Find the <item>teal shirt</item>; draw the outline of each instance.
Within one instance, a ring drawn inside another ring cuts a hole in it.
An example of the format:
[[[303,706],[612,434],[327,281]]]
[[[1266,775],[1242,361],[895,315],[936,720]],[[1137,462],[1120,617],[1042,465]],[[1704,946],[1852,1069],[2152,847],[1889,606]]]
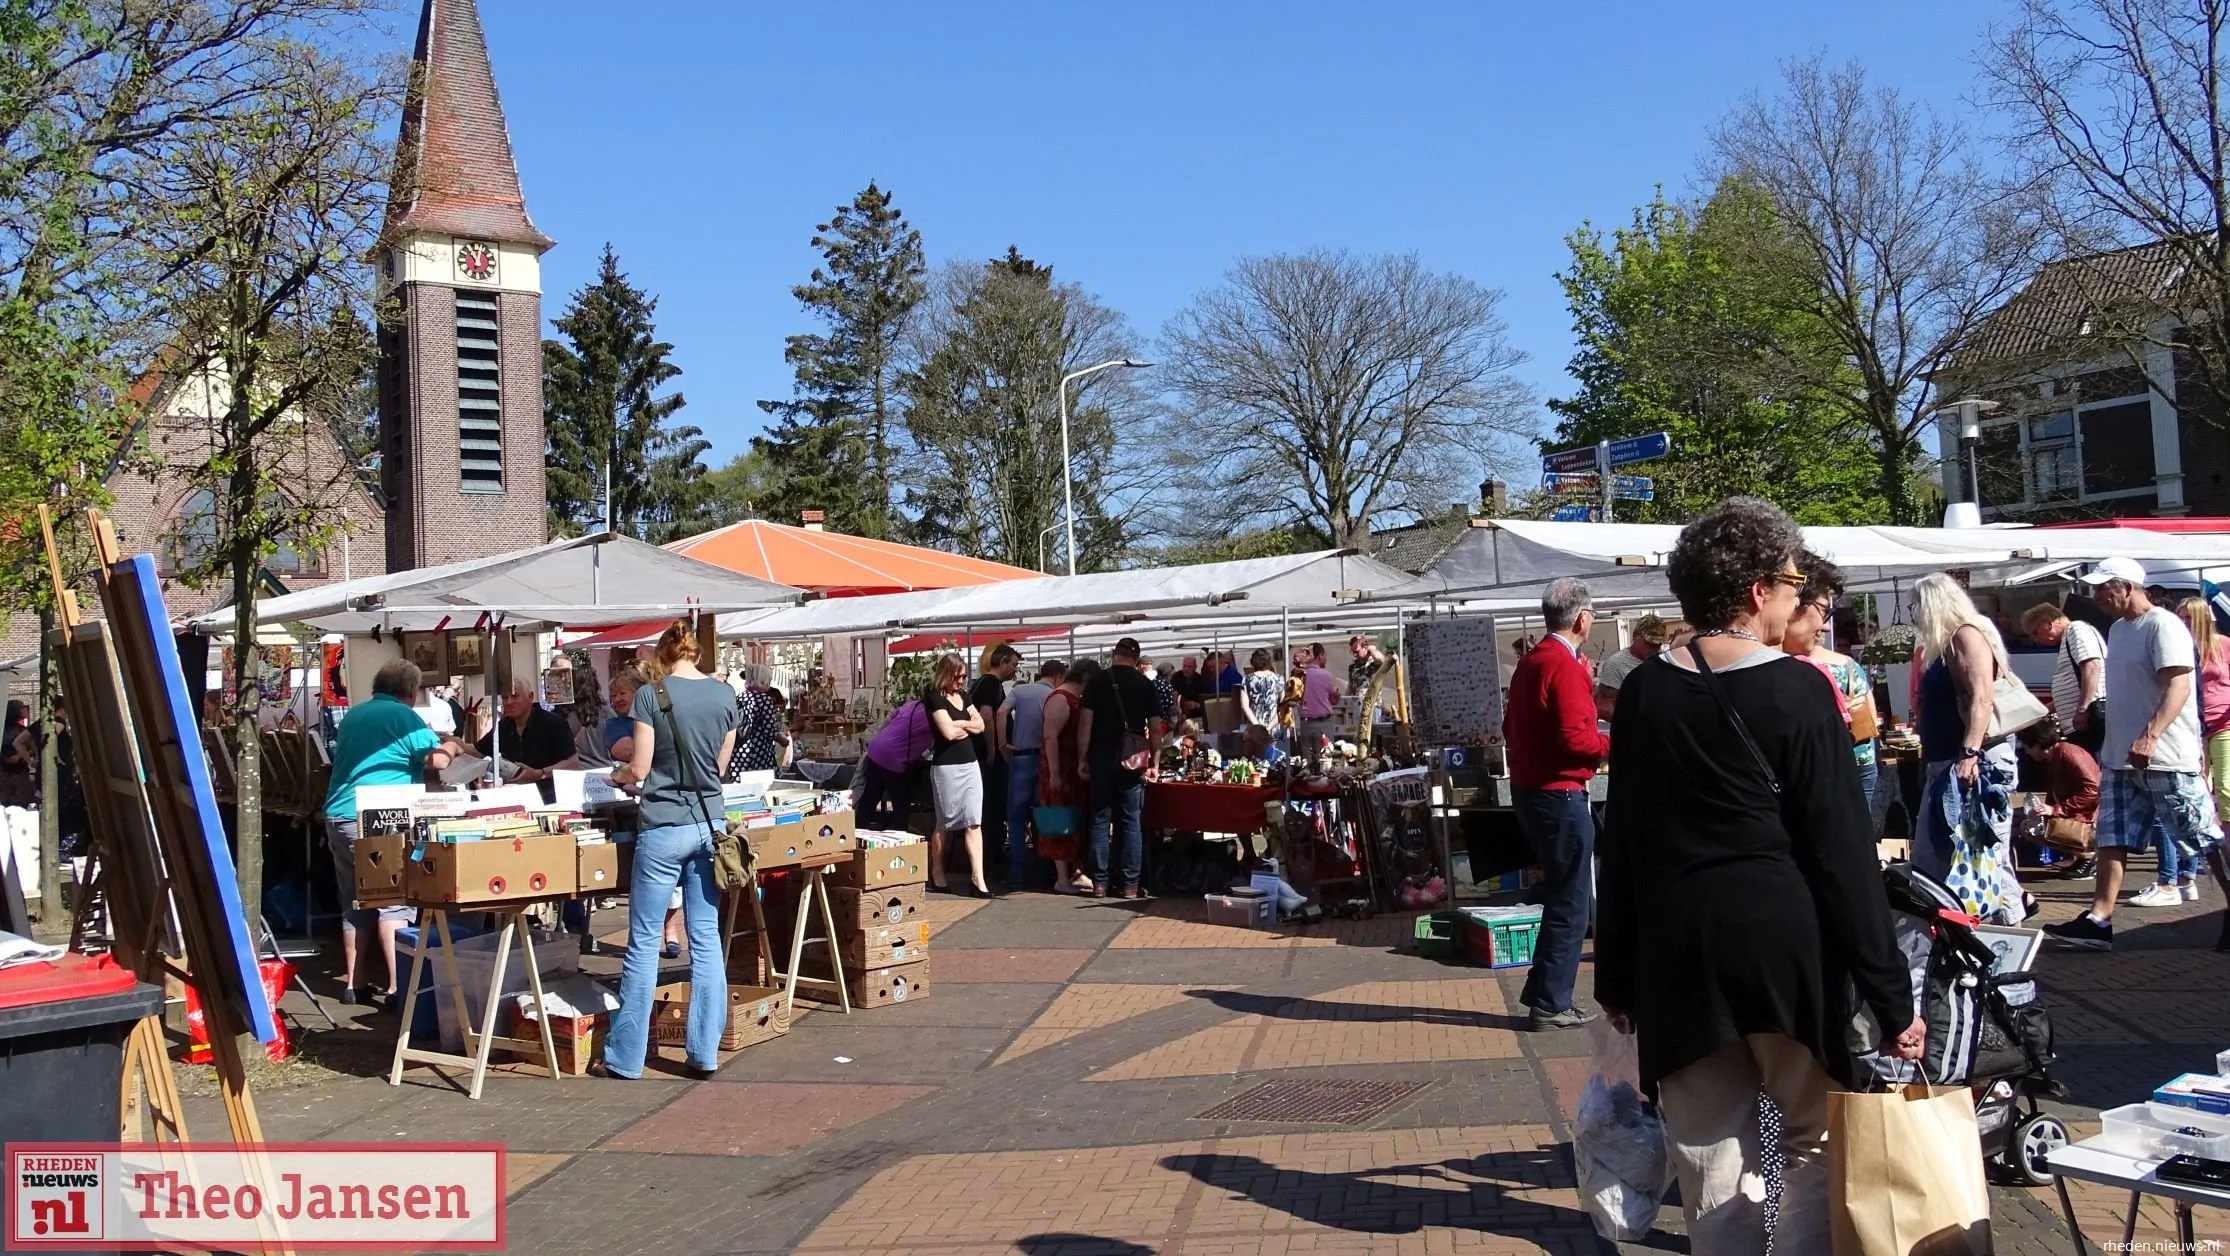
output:
[[[361,785],[417,784],[422,780],[428,755],[439,748],[441,741],[412,707],[381,693],[364,704],[351,708],[340,722],[333,746],[331,783],[324,807],[328,818],[354,821],[357,815],[356,790]]]

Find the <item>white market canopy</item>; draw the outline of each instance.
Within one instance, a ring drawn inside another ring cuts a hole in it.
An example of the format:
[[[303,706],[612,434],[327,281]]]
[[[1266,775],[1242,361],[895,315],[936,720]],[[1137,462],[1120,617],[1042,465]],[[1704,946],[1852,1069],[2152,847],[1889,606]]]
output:
[[[443,625],[468,628],[484,611],[503,616],[506,626],[534,630],[557,626],[604,627],[700,610],[713,612],[796,604],[801,591],[670,552],[624,535],[601,533],[455,563],[346,581],[258,600],[257,615],[263,623],[308,623],[325,632],[428,631]],[[234,612],[226,606],[188,619],[189,628],[211,634],[230,631]]]
[[[798,606],[720,615],[719,628],[722,637],[778,640],[936,630],[1143,624],[1169,620],[1273,624],[1283,615],[1330,609],[1410,582],[1410,575],[1346,549],[1306,554],[1162,568],[1045,577],[960,588],[821,600]]]
[[[1853,589],[1879,588],[1945,569],[1968,569],[1977,585],[2037,578],[2116,556],[2136,559],[2154,570],[2193,570],[2230,564],[2230,534],[2165,534],[2136,529],[1998,527],[1966,529],[1879,527],[1806,527],[1805,545],[1843,568]],[[1663,570],[1681,530],[1679,525],[1479,520],[1432,568],[1404,586],[1369,597],[1375,601],[1537,597],[1550,581],[1571,575],[1586,581],[1599,601],[1661,601],[1670,595]]]

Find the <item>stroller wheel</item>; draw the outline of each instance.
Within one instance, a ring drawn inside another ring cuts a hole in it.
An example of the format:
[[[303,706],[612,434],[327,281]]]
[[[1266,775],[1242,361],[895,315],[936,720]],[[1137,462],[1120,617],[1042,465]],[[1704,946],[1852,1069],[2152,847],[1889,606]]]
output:
[[[2073,1142],[2063,1122],[2057,1117],[2048,1113],[2036,1112],[2022,1119],[2013,1129],[2005,1155],[2005,1161],[2028,1186],[2049,1186],[2055,1179],[2047,1159],[2053,1151]]]

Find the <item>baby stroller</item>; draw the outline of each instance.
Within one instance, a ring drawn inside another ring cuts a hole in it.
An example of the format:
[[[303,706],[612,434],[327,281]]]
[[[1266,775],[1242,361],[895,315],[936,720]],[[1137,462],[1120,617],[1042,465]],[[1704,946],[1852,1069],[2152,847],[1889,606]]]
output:
[[[2054,1058],[2051,1025],[2033,973],[1993,973],[1998,956],[1950,890],[1904,863],[1892,863],[1883,870],[1898,944],[1907,961],[1929,1041],[1919,1064],[1879,1055],[1880,1029],[1870,1012],[1861,1011],[1854,1025],[1853,1045],[1863,1069],[1885,1084],[1967,1084],[1973,1089],[1984,1158],[1999,1160],[2027,1185],[2049,1185],[2054,1179],[2047,1162],[2050,1152],[2072,1141],[2063,1121],[2041,1109],[2039,1100],[2064,1094],[2048,1072]]]

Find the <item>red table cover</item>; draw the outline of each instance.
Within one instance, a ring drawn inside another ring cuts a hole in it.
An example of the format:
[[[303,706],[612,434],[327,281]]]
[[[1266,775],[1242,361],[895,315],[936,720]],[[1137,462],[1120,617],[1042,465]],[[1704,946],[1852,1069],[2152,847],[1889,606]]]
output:
[[[1265,804],[1276,802],[1282,795],[1277,787],[1171,782],[1154,782],[1146,784],[1143,823],[1144,828],[1242,834],[1249,835],[1261,832],[1265,826]]]

